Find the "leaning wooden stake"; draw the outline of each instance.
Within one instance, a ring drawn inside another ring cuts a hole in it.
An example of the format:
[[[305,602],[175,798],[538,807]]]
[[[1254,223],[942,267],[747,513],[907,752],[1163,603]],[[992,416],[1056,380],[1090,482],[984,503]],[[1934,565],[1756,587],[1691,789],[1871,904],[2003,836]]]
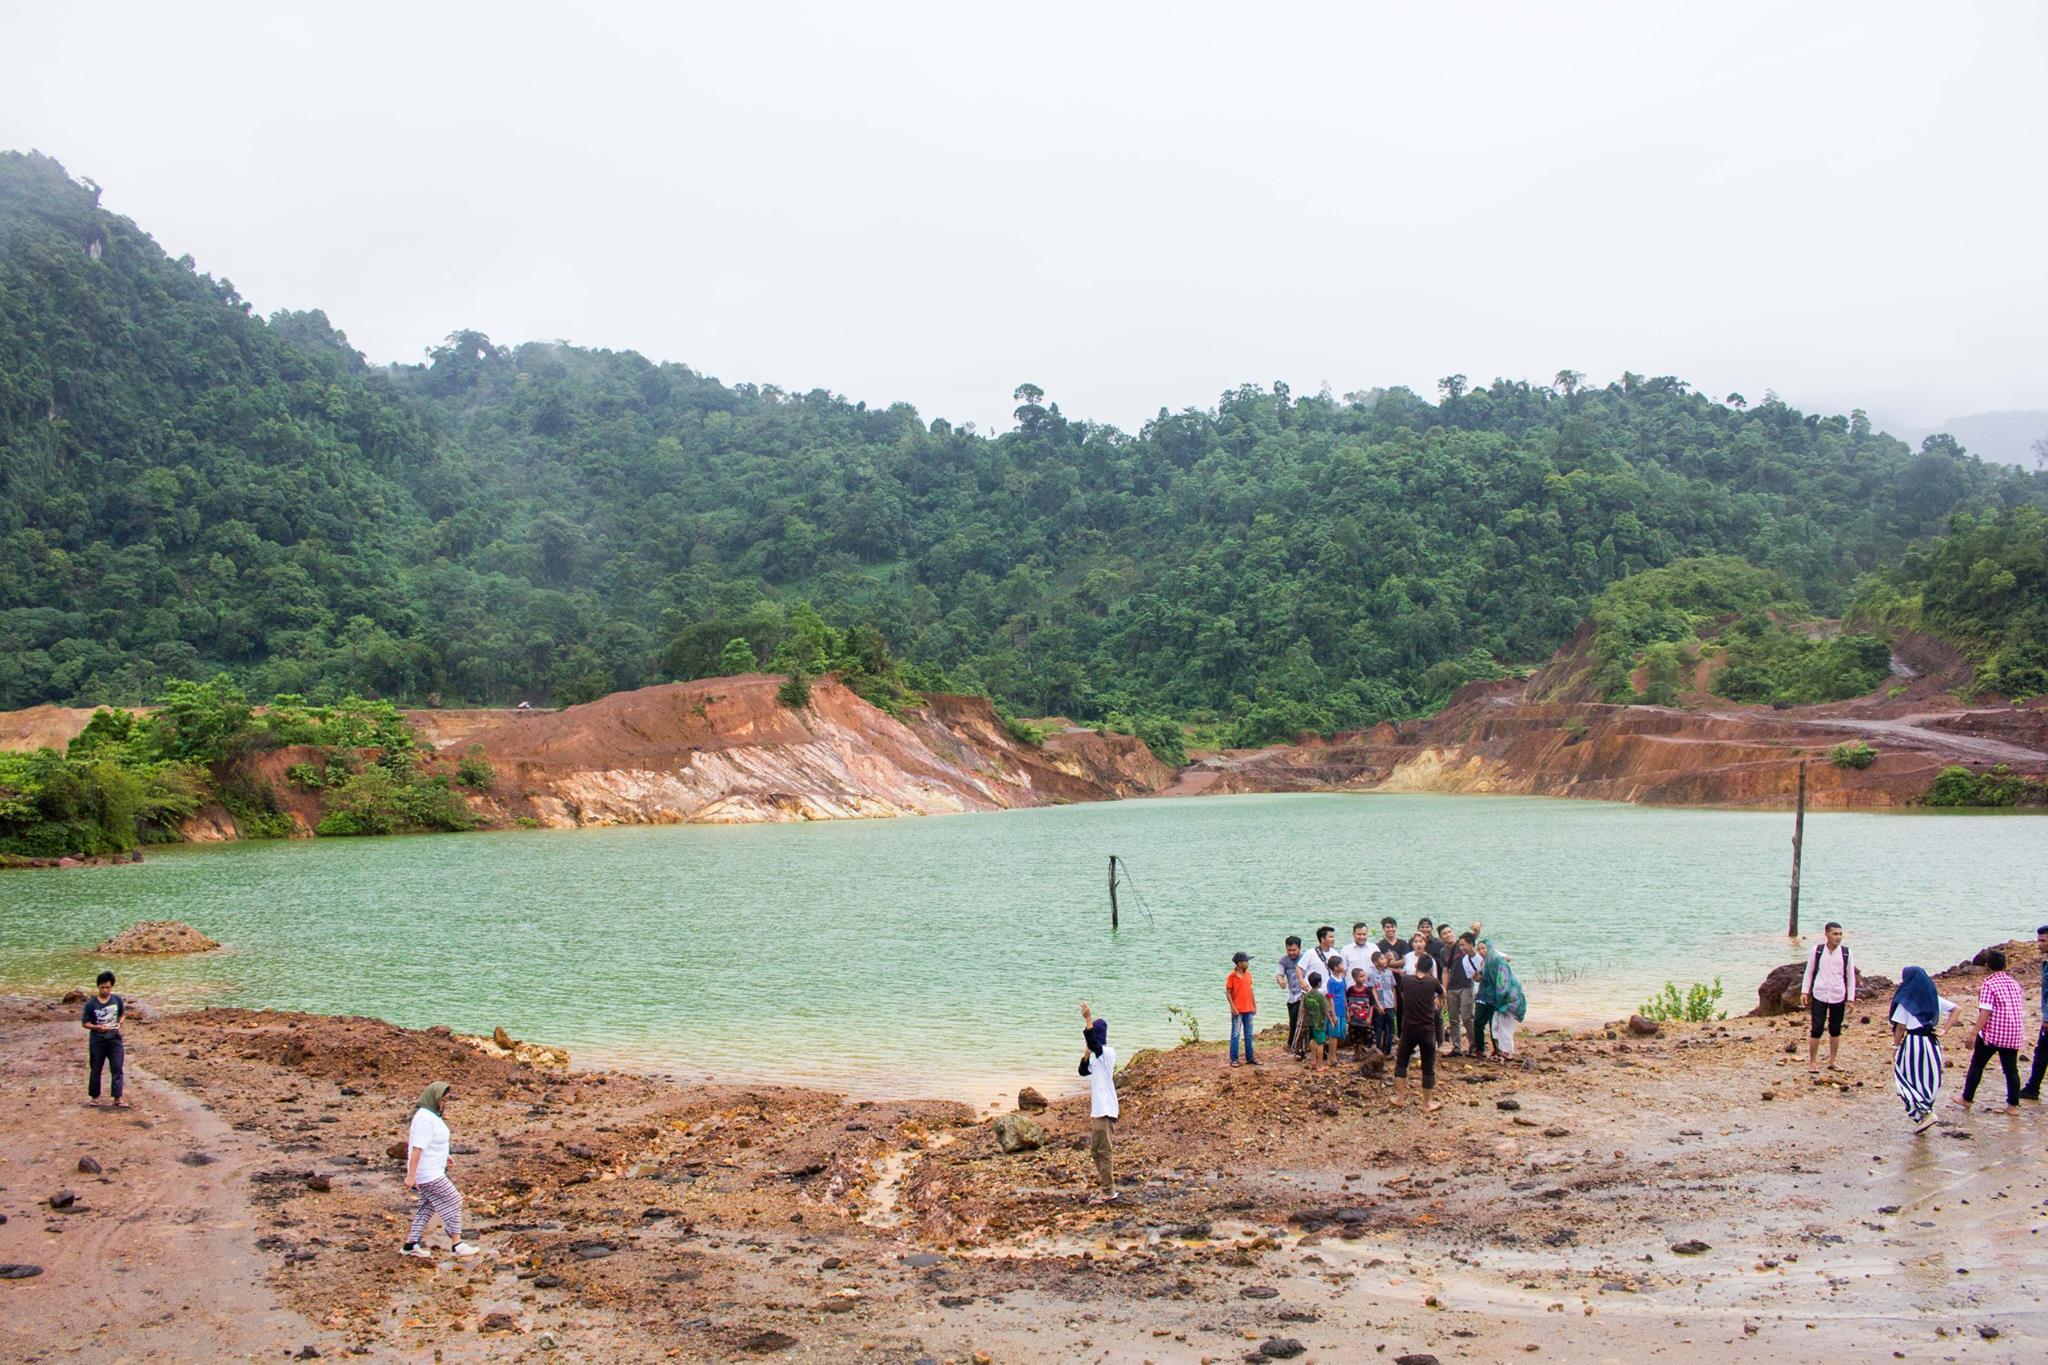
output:
[[[1803,758],[1799,763],[1797,800],[1794,832],[1792,841],[1793,855],[1790,889],[1790,908],[1788,936],[1796,940],[1799,934],[1799,904],[1803,825],[1806,802],[1806,775],[1807,761]]]
[[[1110,855],[1109,862],[1109,893],[1112,915],[1112,930],[1116,931],[1118,927],[1117,880],[1117,859],[1115,855]]]

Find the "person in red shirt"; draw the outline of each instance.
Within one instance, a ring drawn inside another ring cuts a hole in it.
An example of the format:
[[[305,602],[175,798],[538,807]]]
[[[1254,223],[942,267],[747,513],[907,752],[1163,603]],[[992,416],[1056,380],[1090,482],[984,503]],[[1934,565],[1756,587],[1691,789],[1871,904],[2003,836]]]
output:
[[[1255,1003],[1252,979],[1249,968],[1250,956],[1241,951],[1233,956],[1233,970],[1226,976],[1225,989],[1231,1016],[1229,1063],[1233,1067],[1239,1065],[1239,1041],[1242,1036],[1244,1064],[1257,1066],[1253,1050],[1253,1031]]]

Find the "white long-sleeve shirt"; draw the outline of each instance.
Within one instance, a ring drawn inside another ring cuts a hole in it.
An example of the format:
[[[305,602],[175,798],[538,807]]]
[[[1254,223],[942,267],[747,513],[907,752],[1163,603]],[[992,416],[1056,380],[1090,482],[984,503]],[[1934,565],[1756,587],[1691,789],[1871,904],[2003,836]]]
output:
[[[1815,1000],[1827,1004],[1855,1001],[1857,974],[1845,948],[1830,948],[1822,945],[1817,953],[1808,952],[1801,990]]]

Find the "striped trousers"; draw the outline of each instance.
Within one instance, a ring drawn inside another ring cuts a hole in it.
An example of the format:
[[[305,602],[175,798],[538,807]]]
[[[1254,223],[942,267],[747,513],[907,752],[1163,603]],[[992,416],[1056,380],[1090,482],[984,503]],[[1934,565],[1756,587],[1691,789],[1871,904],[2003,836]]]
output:
[[[1940,1049],[1934,1037],[1908,1032],[1896,1051],[1893,1071],[1895,1088],[1909,1117],[1918,1117],[1932,1110],[1939,1095],[1943,1066]]]
[[[446,1234],[454,1241],[460,1241],[463,1203],[461,1195],[451,1180],[444,1176],[417,1185],[418,1202],[412,1221],[409,1241],[416,1243],[422,1239],[433,1216],[439,1215]]]

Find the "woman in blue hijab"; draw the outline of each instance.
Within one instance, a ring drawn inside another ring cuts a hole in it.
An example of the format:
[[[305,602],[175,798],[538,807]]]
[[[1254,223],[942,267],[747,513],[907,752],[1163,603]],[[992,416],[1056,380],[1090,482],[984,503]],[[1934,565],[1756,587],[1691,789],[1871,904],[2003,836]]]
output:
[[[1940,1090],[1943,1066],[1939,1037],[1957,1006],[1940,997],[1929,975],[1920,966],[1906,966],[1892,1000],[1890,1019],[1896,1049],[1893,1071],[1895,1086],[1916,1134],[1925,1132],[1934,1125],[1934,1109]]]

